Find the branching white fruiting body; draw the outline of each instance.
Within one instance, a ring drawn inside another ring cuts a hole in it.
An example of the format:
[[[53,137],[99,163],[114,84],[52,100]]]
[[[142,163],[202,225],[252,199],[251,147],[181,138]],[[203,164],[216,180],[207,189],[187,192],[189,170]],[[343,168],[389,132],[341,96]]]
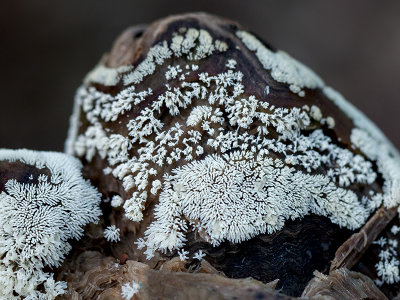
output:
[[[120,229],[115,226],[116,225],[110,225],[112,226],[108,226],[104,231],[104,237],[108,240],[106,241],[113,242],[118,242],[120,239]]]
[[[131,300],[131,299],[134,295],[138,293],[141,287],[140,284],[134,281],[130,282],[128,282],[121,286],[121,293],[122,297],[126,300]]]
[[[375,266],[377,272],[378,278],[375,282],[378,286],[382,286],[384,283],[389,284],[400,283],[399,255],[398,248],[398,243],[397,239],[389,239],[382,237],[372,243],[379,245],[381,249],[379,255],[379,262]],[[392,226],[392,233],[396,235],[398,233],[396,227],[398,226]],[[397,233],[393,233],[394,230]]]
[[[86,181],[82,178],[81,171],[82,165],[77,159],[64,154],[52,152],[39,152],[27,150],[10,150],[0,149],[0,161],[19,162],[34,167],[40,171],[51,172],[49,176],[42,174],[35,179],[32,174],[27,174],[28,182],[22,183],[15,179],[11,179],[6,182],[3,190],[0,195],[0,255],[2,259],[0,263],[0,295],[2,299],[16,299],[29,296],[33,299],[52,299],[56,296],[63,293],[66,287],[66,283],[53,281],[52,274],[43,271],[43,267],[58,267],[64,259],[71,247],[67,240],[80,238],[83,233],[83,225],[96,221],[101,213],[99,208],[100,194]],[[43,294],[37,287],[44,284]]]

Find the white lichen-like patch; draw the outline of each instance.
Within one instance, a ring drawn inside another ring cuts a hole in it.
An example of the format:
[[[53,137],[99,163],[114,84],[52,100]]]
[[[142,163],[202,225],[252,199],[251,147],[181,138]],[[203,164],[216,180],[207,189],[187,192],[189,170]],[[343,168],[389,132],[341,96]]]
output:
[[[52,273],[47,273],[40,269],[28,268],[20,268],[17,270],[10,266],[0,263],[0,286],[2,289],[0,292],[0,298],[6,300],[13,299],[17,300],[22,299],[37,299],[50,300],[54,299],[58,296],[66,293],[67,283],[63,281],[54,281]],[[36,288],[39,286],[43,286],[40,291]]]
[[[387,207],[393,207],[400,204],[400,155],[394,147],[386,138],[382,132],[361,112],[355,108],[352,104],[345,100],[342,95],[330,88],[325,88],[324,93],[350,117],[356,126],[352,131],[351,140],[354,146],[360,149],[370,158],[376,161],[380,171],[384,179],[382,202]],[[380,260],[375,266],[377,272],[378,278],[375,282],[379,287],[385,284],[398,284],[400,281],[400,265],[397,239],[388,239],[383,237],[372,243],[377,244],[382,248],[379,254]],[[394,225],[391,229],[391,234],[396,235],[400,232],[400,228]]]
[[[117,68],[109,68],[103,65],[104,64],[98,64],[92,71],[88,73],[84,80],[86,84],[93,82],[94,83],[101,84],[107,86],[113,86],[117,84],[119,82],[121,73],[129,71],[132,67],[130,66],[123,66],[116,69]]]
[[[378,278],[375,282],[378,286],[382,286],[384,283],[389,284],[394,284],[400,282],[400,272],[399,268],[400,262],[399,263],[398,244],[398,239],[389,239],[381,237],[381,238],[372,243],[379,245],[381,249],[379,253],[379,262],[375,266],[377,272]]]
[[[140,284],[134,281],[130,282],[128,282],[121,286],[121,293],[122,297],[126,300],[131,300],[132,297],[138,293],[141,287]]]
[[[51,274],[41,270],[45,267],[58,267],[64,259],[71,247],[67,240],[80,238],[83,233],[83,226],[91,222],[97,221],[100,211],[99,207],[100,195],[81,175],[81,164],[77,159],[64,154],[52,152],[38,152],[26,150],[10,150],[0,149],[0,161],[19,162],[41,170],[51,172],[49,176],[43,174],[35,178],[30,174],[26,174],[36,182],[28,183],[22,183],[15,179],[8,179],[0,196],[0,254],[2,258],[0,264],[0,296],[9,299],[17,299],[30,296],[34,299],[54,299],[57,295],[65,293],[66,284],[62,282],[55,282]],[[44,290],[37,286],[44,285]]]
[[[184,261],[188,259],[190,257],[186,256],[190,253],[189,252],[184,250],[185,249],[180,249],[182,250],[178,251],[178,254],[181,261]]]
[[[116,95],[105,94],[93,87],[81,87],[75,101],[89,124],[79,136],[70,135],[70,152],[91,161],[96,154],[108,163],[103,172],[118,179],[128,196],[123,205],[126,217],[135,222],[141,222],[147,201],[156,199],[155,220],[148,227],[144,237],[137,240],[138,249],[147,247],[146,252],[149,258],[158,250],[164,252],[177,250],[181,259],[186,259],[187,253],[183,250],[188,230],[197,231],[212,244],[217,245],[225,240],[238,243],[262,233],[272,233],[282,228],[286,220],[300,218],[310,213],[328,217],[334,223],[350,229],[359,228],[379,205],[393,206],[399,203],[400,161],[398,154],[378,129],[368,123],[365,118],[330,89],[310,70],[281,52],[272,52],[254,37],[244,32],[236,33],[247,47],[254,52],[274,79],[289,86],[294,93],[304,96],[304,89],[321,88],[326,95],[352,118],[355,124],[351,137],[352,144],[350,150],[339,145],[324,131],[334,129],[336,120],[324,114],[317,104],[289,108],[277,107],[244,91],[243,74],[237,61],[229,57],[221,66],[222,70],[214,74],[199,71],[202,60],[220,51],[226,51],[227,44],[216,40],[207,31],[190,28],[180,30],[169,40],[163,41],[151,48],[146,58],[133,70],[120,78],[127,87]],[[157,95],[150,89],[138,90],[138,83],[159,69],[164,70],[165,84]],[[131,118],[119,118],[150,97],[151,101]],[[384,181],[383,192],[370,187],[380,175]],[[109,130],[108,123],[118,121],[121,131]],[[263,96],[267,99],[270,93],[268,84]],[[180,58],[173,63],[168,65],[168,58]],[[363,193],[358,193],[357,187],[362,185]],[[164,124],[164,119],[173,120]]]
[[[114,195],[111,200],[111,206],[116,208],[121,206],[123,203],[123,199],[122,197],[118,195]]]
[[[359,224],[363,224],[370,213],[369,208],[362,204],[354,192],[337,187],[328,177],[320,175],[316,176],[308,175],[286,166],[280,161],[265,156],[250,152],[236,152],[220,156],[216,155],[207,156],[204,160],[194,162],[174,170],[171,175],[165,177],[164,187],[159,197],[159,203],[155,209],[157,221],[153,222],[146,232],[147,253],[150,258],[154,250],[170,251],[181,248],[185,241],[184,232],[188,230],[186,221],[199,223],[213,245],[218,245],[225,240],[235,243],[239,243],[261,233],[271,233],[281,229],[287,219],[300,218],[310,213],[327,216],[335,223],[351,229],[359,228]]]
[[[368,158],[376,162],[384,179],[383,193],[385,206],[389,207],[393,207],[399,204],[400,200],[400,154],[391,143],[377,127],[361,112],[350,103],[344,99],[342,95],[331,88],[324,88],[324,93],[352,119],[356,127],[352,130],[351,137],[352,146],[359,149],[366,154]]]
[[[400,227],[395,225],[393,226],[392,226],[391,230],[392,234],[397,235],[400,231]]]
[[[111,225],[107,227],[106,228],[104,231],[104,237],[105,237],[107,241],[112,242],[116,242],[120,241],[120,229],[118,228],[114,225]]]
[[[201,249],[199,251],[194,254],[193,259],[195,259],[201,261],[202,261],[202,260],[206,255],[207,254],[203,253]]]
[[[311,105],[310,113],[311,117],[317,121],[320,121],[322,118],[322,113],[318,106],[313,105],[312,107]]]
[[[323,81],[310,69],[291,57],[287,53],[280,51],[274,52],[270,50],[260,41],[255,37],[249,33],[244,31],[239,31],[235,34],[240,38],[247,48],[254,52],[265,69],[271,71],[272,78],[281,83],[288,84],[291,91],[302,97],[305,96],[304,88],[314,89],[317,88],[322,88],[324,85]]]

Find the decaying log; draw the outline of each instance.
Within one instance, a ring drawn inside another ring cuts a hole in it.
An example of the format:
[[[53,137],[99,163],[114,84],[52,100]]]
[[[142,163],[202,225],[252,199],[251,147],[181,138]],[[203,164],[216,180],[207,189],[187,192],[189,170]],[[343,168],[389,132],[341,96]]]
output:
[[[277,51],[235,22],[203,13],[169,16],[148,26],[131,27],[119,37],[110,52],[86,78],[77,94],[72,124],[67,144],[67,152],[80,158],[84,166],[84,175],[96,185],[107,200],[102,203],[103,226],[118,228],[118,240],[94,241],[82,248],[81,262],[84,266],[70,264],[64,269],[72,298],[77,299],[121,299],[121,286],[134,282],[141,287],[134,296],[141,299],[229,299],[233,298],[292,299],[274,291],[271,287],[291,296],[299,296],[308,283],[304,297],[350,297],[350,292],[360,298],[384,299],[370,278],[342,268],[351,269],[378,235],[396,215],[396,208],[381,208],[371,218],[371,214],[383,203],[389,207],[400,202],[394,195],[398,176],[389,167],[400,161],[397,152],[380,132],[339,94],[329,87],[315,74],[282,52]],[[101,253],[86,251],[95,249]]]

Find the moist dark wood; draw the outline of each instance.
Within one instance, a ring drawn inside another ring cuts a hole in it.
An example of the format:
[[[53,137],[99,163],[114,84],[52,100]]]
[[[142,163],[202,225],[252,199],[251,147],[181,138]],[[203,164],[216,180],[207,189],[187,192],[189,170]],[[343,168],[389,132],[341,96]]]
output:
[[[242,278],[251,277],[266,283],[279,278],[277,289],[282,289],[283,293],[293,296],[300,296],[306,285],[312,279],[315,269],[326,274],[329,270],[329,266],[337,248],[350,236],[351,232],[334,224],[327,218],[314,215],[310,215],[301,219],[287,221],[282,230],[270,235],[260,235],[250,240],[235,245],[226,243],[217,248],[207,247],[207,258],[218,270],[222,270],[229,278]],[[203,250],[205,245],[202,245]]]
[[[34,166],[30,165],[17,161],[13,162],[7,161],[0,161],[0,192],[4,191],[5,189],[4,185],[6,184],[8,180],[13,179],[17,180],[19,183],[23,183],[38,184],[38,177],[41,175],[51,176],[51,172],[47,168],[39,169]],[[31,177],[32,175],[32,179],[28,179]]]

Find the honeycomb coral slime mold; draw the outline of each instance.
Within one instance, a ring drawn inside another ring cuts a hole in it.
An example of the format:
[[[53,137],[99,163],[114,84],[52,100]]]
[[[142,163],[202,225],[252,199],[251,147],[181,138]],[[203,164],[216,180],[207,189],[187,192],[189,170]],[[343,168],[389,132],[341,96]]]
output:
[[[24,296],[28,299],[52,299],[65,292],[66,282],[56,282],[53,278],[53,274],[42,269],[47,268],[58,267],[71,249],[68,239],[79,239],[83,233],[83,226],[91,222],[97,221],[101,212],[99,208],[100,194],[81,175],[81,164],[77,159],[65,154],[50,152],[41,152],[26,150],[12,150],[0,149],[0,162],[23,165],[28,170],[37,170],[21,177],[8,179],[4,184],[4,189],[0,194],[0,299],[19,299]]]

